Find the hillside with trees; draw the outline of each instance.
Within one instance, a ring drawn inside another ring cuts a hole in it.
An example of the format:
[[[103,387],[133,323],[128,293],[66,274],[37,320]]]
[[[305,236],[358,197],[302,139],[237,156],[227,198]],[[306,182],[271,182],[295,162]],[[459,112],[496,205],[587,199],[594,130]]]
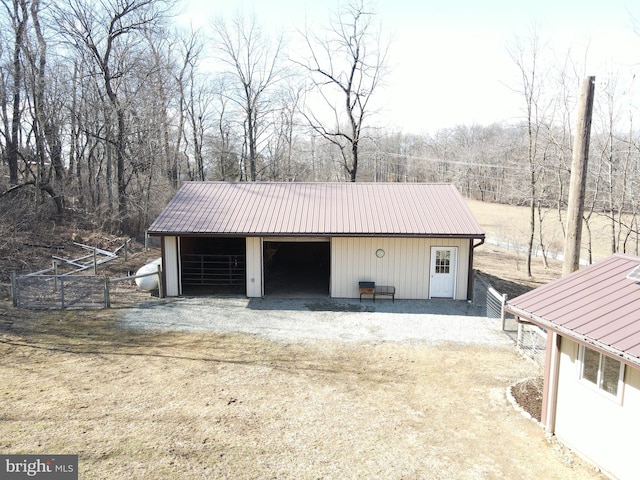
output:
[[[520,122],[460,126],[422,134],[381,129],[374,98],[384,91],[384,76],[390,64],[380,18],[363,0],[352,0],[325,22],[326,29],[312,31],[301,24],[297,48],[291,49],[287,39],[266,29],[254,15],[212,18],[207,28],[193,32],[174,23],[177,5],[165,0],[2,0],[0,13],[0,195],[3,239],[10,239],[41,225],[51,230],[65,222],[118,235],[143,237],[145,230],[183,181],[349,181],[454,183],[464,196],[488,202],[530,206],[535,242],[543,247],[546,222],[563,223],[569,182],[575,106],[581,70],[579,60],[568,55],[560,60],[545,58],[543,45],[535,29],[517,38],[507,49],[522,83],[507,86],[521,94],[523,115]],[[638,212],[640,208],[640,141],[629,96],[633,75],[621,72],[598,85],[592,133],[583,240],[588,249],[590,221],[596,216],[607,216],[612,252],[638,253]]]

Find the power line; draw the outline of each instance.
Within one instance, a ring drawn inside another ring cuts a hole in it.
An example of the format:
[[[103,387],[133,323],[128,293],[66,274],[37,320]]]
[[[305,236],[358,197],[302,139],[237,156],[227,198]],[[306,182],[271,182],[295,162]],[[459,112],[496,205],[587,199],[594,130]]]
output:
[[[516,166],[510,166],[502,164],[493,164],[461,161],[441,159],[436,159],[403,154],[400,154],[388,152],[381,152],[386,155],[394,157],[400,157],[408,159],[416,160],[420,160],[428,162],[437,163],[445,163],[448,165],[479,166],[480,167],[497,168],[518,170],[525,171],[524,167]],[[400,163],[393,165],[401,165]],[[391,162],[388,163],[392,164]]]

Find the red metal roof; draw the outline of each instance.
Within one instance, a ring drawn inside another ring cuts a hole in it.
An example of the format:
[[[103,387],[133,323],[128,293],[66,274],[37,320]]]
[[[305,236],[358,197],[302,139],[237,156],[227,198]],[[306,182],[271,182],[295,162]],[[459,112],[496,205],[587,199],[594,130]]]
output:
[[[617,254],[553,282],[526,293],[507,302],[506,310],[536,324],[601,348],[640,365],[640,283],[627,277],[640,263],[640,257]]]
[[[484,234],[456,188],[449,184],[405,183],[273,183],[251,182],[189,182],[184,184],[149,228],[148,233],[152,235],[322,235],[379,235],[484,238]]]

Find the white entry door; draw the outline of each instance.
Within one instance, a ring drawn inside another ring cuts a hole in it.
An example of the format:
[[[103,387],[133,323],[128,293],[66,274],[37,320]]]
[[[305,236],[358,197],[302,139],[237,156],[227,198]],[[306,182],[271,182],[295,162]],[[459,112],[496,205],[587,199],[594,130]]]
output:
[[[457,251],[457,247],[431,247],[430,298],[454,298],[456,281]]]

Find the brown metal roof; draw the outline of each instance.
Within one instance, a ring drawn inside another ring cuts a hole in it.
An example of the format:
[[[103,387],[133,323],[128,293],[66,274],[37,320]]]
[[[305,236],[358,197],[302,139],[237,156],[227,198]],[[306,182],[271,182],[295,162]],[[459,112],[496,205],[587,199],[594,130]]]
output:
[[[640,265],[640,257],[617,254],[534,290],[508,301],[506,310],[534,323],[590,344],[640,365],[640,283],[627,278],[628,274]]]
[[[417,183],[328,183],[190,182],[184,184],[149,228],[148,233],[152,235],[323,235],[385,235],[484,238],[484,234],[454,185]]]

